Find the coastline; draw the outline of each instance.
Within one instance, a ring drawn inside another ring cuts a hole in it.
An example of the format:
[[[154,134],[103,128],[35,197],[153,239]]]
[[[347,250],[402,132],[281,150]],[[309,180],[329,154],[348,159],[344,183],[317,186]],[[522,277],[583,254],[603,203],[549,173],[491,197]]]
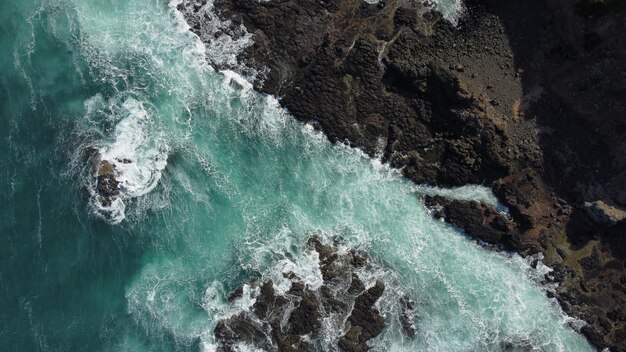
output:
[[[442,209],[439,215],[487,243],[500,244],[525,256],[542,252],[547,265],[556,269],[545,281],[561,283],[554,294],[566,313],[590,323],[580,331],[596,346],[622,352],[626,342],[626,277],[624,262],[625,197],[620,190],[626,176],[619,154],[624,147],[619,116],[625,107],[617,100],[622,88],[588,79],[588,66],[603,58],[609,60],[606,73],[619,76],[626,70],[618,65],[625,52],[615,48],[609,56],[604,49],[619,44],[619,36],[611,37],[623,27],[623,7],[610,14],[582,16],[572,0],[560,5],[539,3],[499,5],[489,0],[467,1],[468,11],[456,28],[428,7],[391,1],[373,6],[356,0],[335,5],[310,1],[259,2],[242,0],[232,2],[216,1],[217,12],[234,24],[233,31],[241,24],[252,34],[253,43],[238,58],[248,66],[266,74],[253,82],[257,90],[280,97],[280,103],[298,119],[318,126],[332,142],[345,142],[372,155],[382,154],[382,159],[416,183],[449,186],[483,183],[492,187],[499,200],[511,210],[512,219],[500,218],[494,210],[480,203],[431,198],[426,202]],[[185,14],[193,30],[197,30],[192,7]],[[584,30],[572,31],[574,26],[584,26]]]

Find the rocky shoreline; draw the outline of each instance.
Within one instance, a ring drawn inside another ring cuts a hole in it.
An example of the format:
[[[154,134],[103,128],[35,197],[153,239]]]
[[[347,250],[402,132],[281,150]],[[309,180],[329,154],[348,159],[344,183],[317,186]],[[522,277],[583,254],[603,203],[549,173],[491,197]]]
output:
[[[510,208],[511,220],[484,205],[432,197],[425,202],[436,209],[435,213],[488,243],[500,244],[523,255],[543,253],[545,263],[556,270],[547,280],[561,283],[554,294],[567,313],[590,323],[581,330],[596,347],[626,352],[626,156],[626,37],[626,11],[622,1],[524,1],[466,0],[467,12],[456,27],[431,8],[416,2],[389,0],[370,5],[361,0],[327,1],[297,0],[264,1],[248,0],[215,0],[214,7],[223,19],[232,21],[231,35],[241,35],[241,24],[252,34],[253,43],[239,55],[239,62],[263,74],[257,77],[255,89],[275,96],[299,120],[312,123],[322,129],[332,142],[344,142],[381,158],[415,182],[451,187],[477,182],[491,186],[499,199]],[[197,14],[204,1],[185,1],[179,6],[193,30],[201,35],[203,18]]]

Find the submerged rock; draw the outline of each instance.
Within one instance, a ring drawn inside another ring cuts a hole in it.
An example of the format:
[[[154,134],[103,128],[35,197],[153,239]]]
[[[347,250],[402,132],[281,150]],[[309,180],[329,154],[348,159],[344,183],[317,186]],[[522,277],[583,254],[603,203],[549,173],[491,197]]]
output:
[[[401,310],[399,318],[402,327],[404,332],[408,337],[412,338],[416,336],[417,332],[417,328],[415,320],[415,316],[416,302],[411,299],[410,297],[405,295],[400,299],[401,307],[400,305]]]

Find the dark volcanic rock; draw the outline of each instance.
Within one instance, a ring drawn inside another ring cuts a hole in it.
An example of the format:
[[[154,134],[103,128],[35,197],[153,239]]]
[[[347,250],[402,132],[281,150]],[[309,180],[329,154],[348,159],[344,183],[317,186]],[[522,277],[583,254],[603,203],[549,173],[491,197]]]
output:
[[[115,173],[115,165],[106,160],[99,160],[93,165],[96,169],[96,190],[99,196],[100,201],[103,206],[110,206],[114,197],[118,196],[120,193],[120,183],[116,180]]]
[[[399,318],[402,327],[406,335],[411,338],[416,337],[417,329],[414,312],[416,308],[416,303],[411,298],[407,296],[403,296],[400,301],[401,305],[401,310]]]
[[[369,351],[368,341],[382,333],[385,327],[385,320],[375,305],[385,292],[385,284],[380,280],[373,283],[368,289],[357,273],[364,269],[366,273],[391,277],[385,269],[368,259],[366,255],[355,250],[339,249],[339,243],[327,243],[316,237],[311,237],[307,242],[307,249],[318,253],[320,272],[332,270],[333,275],[323,275],[323,284],[319,287],[311,287],[293,272],[285,273],[283,278],[288,281],[290,288],[284,293],[278,293],[272,280],[249,284],[251,289],[237,288],[229,297],[229,302],[233,304],[249,295],[256,300],[249,311],[245,310],[217,322],[214,335],[220,351],[234,351],[238,344],[245,343],[269,351],[297,351],[339,349],[346,351]],[[414,318],[416,306],[409,296],[394,297],[393,294],[388,296],[398,300],[398,306],[402,309],[400,319],[408,336],[415,336],[415,323]],[[316,339],[322,335],[328,336],[329,332],[322,324],[323,319],[332,319],[328,322],[335,328],[347,332],[340,338],[327,346],[316,346]]]
[[[433,12],[425,22],[420,14],[431,10],[418,4],[402,5],[393,1],[380,6],[369,5],[359,0],[336,2],[302,1],[260,2],[252,0],[216,1],[222,16],[236,23],[242,22],[254,36],[255,44],[247,49],[239,59],[260,71],[269,69],[267,76],[255,82],[258,89],[281,97],[281,102],[296,118],[320,126],[332,142],[345,142],[363,149],[371,155],[382,153],[385,160],[395,166],[402,166],[406,175],[416,181],[453,185],[493,180],[507,173],[510,154],[505,147],[506,134],[490,116],[492,111],[485,98],[468,91],[465,83],[457,74],[466,65],[456,62],[452,67],[438,56],[437,39],[446,37],[455,28]],[[432,33],[433,38],[421,38],[421,32]]]
[[[425,197],[425,204],[429,207],[433,208],[436,216],[464,229],[471,235],[484,241],[491,244],[502,244],[510,248],[514,248],[513,238],[515,229],[513,223],[503,215],[490,207],[475,201],[468,201],[450,200],[439,196]]]
[[[225,320],[219,321],[214,331],[215,337],[220,343],[220,350],[225,351],[233,351],[235,344],[243,339],[258,346],[267,346],[269,341],[267,336],[262,326],[251,319],[245,313],[241,313]]]
[[[385,290],[385,285],[380,281],[376,281],[376,283],[373,287],[362,293],[355,299],[354,306],[348,320],[352,326],[350,330],[356,327],[359,329],[360,333],[358,337],[358,341],[363,344],[369,340],[379,335],[385,326],[385,321],[376,308],[374,308],[374,305],[383,294]]]
[[[304,283],[294,282],[291,287],[288,293],[299,299],[299,302],[289,317],[288,322],[288,326],[287,333],[295,335],[305,335],[313,332],[319,330],[321,321],[321,314],[318,300],[315,294],[309,290],[305,289]]]

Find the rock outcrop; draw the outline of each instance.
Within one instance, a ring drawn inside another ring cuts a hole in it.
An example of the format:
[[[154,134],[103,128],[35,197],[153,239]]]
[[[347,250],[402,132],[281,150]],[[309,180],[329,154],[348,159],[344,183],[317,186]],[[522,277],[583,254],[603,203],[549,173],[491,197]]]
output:
[[[103,206],[110,206],[113,198],[119,195],[120,191],[120,185],[115,176],[115,165],[106,160],[97,160],[95,165],[96,169],[96,189]]]
[[[359,275],[383,269],[364,254],[353,250],[348,251],[338,250],[337,243],[325,243],[317,237],[311,237],[307,243],[307,250],[316,252],[319,258],[319,267],[323,280],[321,285],[313,286],[293,272],[283,273],[284,277],[289,283],[289,288],[283,294],[279,291],[272,280],[261,282],[251,282],[245,291],[242,287],[235,290],[228,300],[233,304],[243,298],[254,298],[255,302],[249,310],[245,310],[218,321],[214,333],[220,351],[234,351],[238,345],[242,343],[269,351],[286,351],[339,350],[349,352],[369,351],[368,341],[381,334],[387,323],[375,305],[385,292],[386,284],[378,279],[368,287]],[[415,328],[414,315],[415,303],[407,296],[402,296],[398,305],[401,309],[400,316],[405,331],[410,337]],[[319,335],[331,336],[339,333],[338,338],[330,342],[331,345],[320,346]],[[327,331],[329,327],[334,331]],[[250,297],[244,297],[247,293]]]
[[[515,241],[519,241],[519,234],[515,230],[515,224],[503,214],[492,208],[476,201],[468,201],[452,200],[437,196],[431,197],[429,196],[425,198],[425,204],[433,209],[434,214],[437,218],[441,218],[463,229],[472,236],[490,244],[503,245],[508,249],[515,248],[519,246]]]

